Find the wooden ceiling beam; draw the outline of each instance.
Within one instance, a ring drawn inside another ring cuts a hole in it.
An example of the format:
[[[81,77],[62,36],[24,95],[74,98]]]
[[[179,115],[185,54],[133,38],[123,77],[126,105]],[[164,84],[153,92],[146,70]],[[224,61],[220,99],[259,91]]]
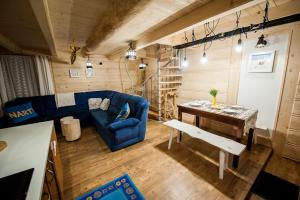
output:
[[[34,14],[37,20],[44,37],[48,45],[51,55],[57,55],[57,53],[54,36],[52,28],[47,1],[48,0],[29,0],[30,3]]]
[[[155,30],[148,33],[140,38],[137,42],[137,50],[159,42],[159,40],[164,39],[194,28],[203,25],[204,23],[212,21],[226,16],[236,12],[253,6],[262,3],[266,0],[213,0],[206,4],[195,9],[189,13],[183,16],[177,18],[177,19],[162,27],[159,27]]]
[[[128,21],[144,8],[150,1],[148,0],[133,0],[129,1],[119,0],[112,0],[111,5],[101,17],[100,17],[98,25],[96,26],[86,42],[86,46],[82,50],[82,54],[84,55],[88,54],[96,49],[106,38],[112,34],[125,23]]]

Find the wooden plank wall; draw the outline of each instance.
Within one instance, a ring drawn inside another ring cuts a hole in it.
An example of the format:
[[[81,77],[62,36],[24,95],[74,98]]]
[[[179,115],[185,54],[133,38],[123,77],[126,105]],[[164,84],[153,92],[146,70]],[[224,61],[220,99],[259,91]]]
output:
[[[55,85],[55,89],[57,93],[68,92],[91,91],[100,90],[105,90],[127,91],[131,86],[131,82],[126,72],[124,59],[122,59],[119,67],[119,61],[109,60],[103,57],[99,56],[94,56],[90,58],[93,64],[94,70],[94,77],[88,79],[85,74],[86,64],[87,59],[77,55],[77,61],[72,65],[68,64],[69,62],[69,55],[65,55],[64,57],[56,58],[52,58],[52,68],[54,79]],[[140,74],[138,71],[138,62],[128,62],[128,69],[129,73],[134,85],[135,86],[139,80]],[[72,68],[78,68],[81,74],[80,78],[70,78],[69,71]],[[99,61],[103,63],[103,65],[99,65]]]
[[[292,113],[290,119],[289,125],[288,127],[286,141],[283,150],[283,155],[286,157],[296,160],[300,162],[300,76],[299,71],[300,65],[299,61],[300,51],[300,26],[299,24],[294,26],[293,32],[293,36],[291,45],[290,54],[291,57],[290,62],[291,65],[294,66],[294,71],[293,69],[294,74],[293,79],[296,79],[299,73],[298,78],[297,84],[293,84],[293,85],[297,85],[296,91],[294,96],[292,98],[293,104]],[[292,90],[295,87],[291,87]],[[289,84],[291,83],[286,83]]]

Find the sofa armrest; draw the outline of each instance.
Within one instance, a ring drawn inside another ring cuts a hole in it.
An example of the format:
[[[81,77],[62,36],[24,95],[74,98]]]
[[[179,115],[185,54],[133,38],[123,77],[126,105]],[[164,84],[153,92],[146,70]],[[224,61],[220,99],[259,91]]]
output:
[[[112,123],[108,126],[109,130],[115,131],[116,130],[124,128],[134,126],[136,125],[141,121],[136,118],[127,118],[129,119],[122,120],[115,122]]]

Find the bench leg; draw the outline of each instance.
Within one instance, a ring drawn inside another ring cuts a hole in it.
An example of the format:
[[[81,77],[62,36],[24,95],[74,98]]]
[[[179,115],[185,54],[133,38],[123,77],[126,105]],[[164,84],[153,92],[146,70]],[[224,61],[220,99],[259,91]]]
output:
[[[181,134],[181,132],[179,131],[177,131],[177,143],[180,143],[181,139],[180,140]]]
[[[169,140],[168,148],[170,151],[171,147],[173,136],[174,129],[172,129],[170,133]]]
[[[224,175],[224,171],[228,166],[228,159],[229,155],[228,152],[223,152],[225,151],[220,150],[219,155],[219,178],[222,179],[223,179]]]

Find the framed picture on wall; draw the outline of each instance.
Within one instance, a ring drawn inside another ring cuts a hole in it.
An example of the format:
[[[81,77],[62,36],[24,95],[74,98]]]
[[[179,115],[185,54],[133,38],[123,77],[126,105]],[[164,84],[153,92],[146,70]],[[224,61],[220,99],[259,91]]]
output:
[[[252,53],[249,55],[249,59],[248,63],[247,68],[248,73],[269,73],[273,72],[274,59],[275,55],[275,51],[268,51],[266,52],[262,52]]]
[[[79,78],[80,76],[80,69],[75,68],[71,68],[70,70],[69,68],[69,72],[70,78]]]

